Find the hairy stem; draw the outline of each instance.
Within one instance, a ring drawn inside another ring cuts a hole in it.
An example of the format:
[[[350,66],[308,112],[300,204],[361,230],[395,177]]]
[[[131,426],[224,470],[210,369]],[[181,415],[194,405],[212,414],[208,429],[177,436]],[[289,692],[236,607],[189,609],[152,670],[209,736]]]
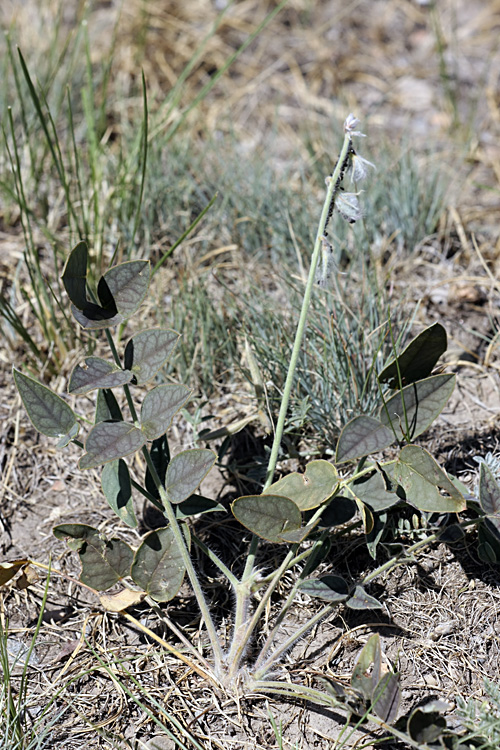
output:
[[[265,675],[271,668],[273,664],[277,663],[288,650],[294,646],[313,626],[319,622],[332,611],[333,604],[328,604],[320,610],[303,625],[295,631],[293,635],[287,639],[264,661],[264,657],[272,643],[277,628],[275,627],[268,638],[269,644],[266,649],[267,641],[255,665],[254,672],[255,679],[263,679]]]
[[[339,179],[345,170],[351,147],[351,134],[346,133],[342,149],[334,171],[330,179],[319,223],[317,236],[311,259],[310,270],[305,290],[287,375],[268,466],[264,491],[272,483],[284,429],[286,417],[298,359],[306,324],[308,311],[312,294],[317,266],[320,255],[322,239],[332,212],[337,192],[339,188]]]
[[[333,173],[329,180],[328,187],[318,227],[318,231],[311,259],[309,274],[305,290],[287,375],[274,437],[267,469],[263,492],[272,484],[285,424],[286,417],[298,359],[303,339],[316,271],[321,250],[322,239],[333,210],[336,196],[345,171],[351,148],[351,136],[346,133],[340,155]],[[243,575],[241,579],[242,583],[251,575],[254,564],[259,542],[258,538],[254,535],[252,539]],[[277,579],[271,591],[277,586]],[[260,604],[256,611],[262,611]],[[254,624],[249,632],[253,632]]]

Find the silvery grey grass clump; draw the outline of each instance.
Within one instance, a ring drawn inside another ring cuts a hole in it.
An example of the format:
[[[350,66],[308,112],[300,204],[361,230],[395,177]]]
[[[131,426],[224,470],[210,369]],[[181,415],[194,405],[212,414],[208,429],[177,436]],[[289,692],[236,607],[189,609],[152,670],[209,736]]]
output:
[[[496,750],[500,745],[500,686],[492,681],[484,680],[484,696],[482,700],[474,699],[464,700],[461,696],[457,696],[457,705],[456,714],[462,726],[462,735],[461,739],[463,750],[469,750],[469,748],[480,748],[484,750]]]
[[[61,451],[71,442],[81,447],[80,470],[99,469],[104,497],[120,521],[133,529],[138,527],[133,489],[161,512],[165,524],[142,537],[136,549],[116,536],[82,523],[56,525],[53,533],[78,553],[82,568],[80,582],[95,591],[104,607],[134,621],[128,610],[143,601],[152,605],[173,600],[186,577],[200,611],[208,645],[201,653],[178,624],[164,615],[165,623],[182,648],[159,638],[162,645],[215,688],[235,696],[269,694],[308,699],[322,705],[338,707],[385,727],[397,719],[400,691],[397,673],[384,659],[378,634],[371,638],[363,650],[348,688],[326,679],[318,688],[294,683],[286,674],[284,656],[312,627],[344,605],[353,610],[382,608],[382,603],[369,593],[370,582],[395,566],[413,560],[418,551],[440,538],[452,518],[460,528],[476,524],[485,529],[484,554],[495,554],[495,543],[500,547],[500,487],[484,469],[477,518],[460,520],[457,515],[466,509],[465,489],[443,470],[429,453],[414,442],[440,414],[454,390],[455,374],[432,371],[448,344],[445,330],[438,322],[420,333],[399,353],[394,345],[393,359],[377,375],[381,393],[375,417],[359,414],[344,425],[335,448],[335,464],[322,458],[310,461],[302,471],[275,478],[312,295],[339,272],[331,262],[333,245],[327,230],[334,211],[351,224],[362,216],[360,193],[343,192],[344,178],[366,178],[372,165],[357,154],[352,139],[362,137],[356,117],[349,115],[344,125],[344,139],[338,160],[327,182],[327,191],[319,223],[264,483],[260,493],[238,497],[231,504],[232,516],[240,525],[243,572],[236,576],[231,562],[205,544],[197,529],[197,520],[206,513],[226,513],[224,507],[198,490],[218,457],[210,448],[195,448],[171,454],[168,427],[192,395],[187,385],[161,382],[161,372],[183,334],[166,327],[151,327],[133,334],[125,344],[111,330],[121,327],[136,313],[148,293],[152,272],[149,261],[135,260],[112,266],[101,276],[95,288],[88,280],[88,245],[82,240],[69,254],[61,276],[74,318],[84,331],[104,331],[110,352],[108,359],[90,355],[70,375],[68,391],[73,397],[96,393],[93,423],[83,442],[77,439],[84,420],[66,401],[19,368],[14,369],[14,381],[35,429],[57,440]],[[427,535],[388,558],[360,580],[347,580],[328,565],[328,551],[339,536],[361,527],[372,559],[381,555],[391,516],[408,507],[427,516]],[[206,597],[206,582],[194,563],[194,547],[216,567],[232,591],[234,603],[232,626],[228,639],[220,633],[215,609]],[[322,603],[290,636],[282,629],[297,598],[307,596]],[[278,568],[270,570],[260,551],[264,543],[280,545],[283,550]],[[286,573],[294,580],[284,600],[276,600],[276,591]],[[392,732],[417,748],[412,723],[405,734],[393,727]],[[132,459],[140,453],[147,470],[140,476]],[[382,461],[380,454],[395,445],[398,457]],[[122,388],[126,406],[121,407],[114,392]],[[103,593],[112,588],[119,589],[111,595]],[[270,625],[263,630],[264,614]]]

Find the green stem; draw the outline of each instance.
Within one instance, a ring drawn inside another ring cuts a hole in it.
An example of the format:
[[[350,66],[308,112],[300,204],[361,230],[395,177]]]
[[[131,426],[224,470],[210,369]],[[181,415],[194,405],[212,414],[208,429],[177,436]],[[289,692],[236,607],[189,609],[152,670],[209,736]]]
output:
[[[286,417],[298,359],[306,324],[308,311],[313,289],[317,265],[321,249],[322,238],[329,220],[339,186],[339,179],[345,168],[345,163],[349,155],[351,144],[351,136],[346,132],[343,146],[333,174],[330,179],[326,196],[318,228],[318,232],[311,260],[310,269],[303,300],[285,384],[277,423],[263,491],[269,487],[273,480],[285,424]]]
[[[303,559],[309,559],[298,577],[287,598],[266,640],[254,665],[254,669],[258,669],[260,664],[263,662],[288,611],[293,604],[297,593],[304,578],[308,575],[315,558],[314,554],[322,543],[329,532],[327,528],[321,535],[319,539],[307,550],[290,561],[290,568]],[[304,626],[299,629],[294,636],[292,642],[284,648],[283,653],[290,647],[297,638],[297,632],[301,636],[315,624],[316,620],[316,614],[311,619],[306,622]],[[268,665],[276,660],[281,653],[280,649],[266,661],[263,668],[259,670],[259,674],[264,673],[269,668]]]
[[[263,611],[268,601],[284,573],[288,568],[290,562],[295,556],[298,545],[294,545],[287,555],[278,569],[275,573],[269,586],[255,610],[242,636],[239,632],[239,628],[234,630],[233,641],[230,649],[228,661],[230,672],[229,677],[238,670],[241,659],[250,639],[252,634],[257,626]],[[238,608],[239,597],[237,600],[237,610]],[[244,585],[243,579],[240,585]]]
[[[344,174],[351,147],[351,137],[346,133],[341,152],[334,171],[330,179],[319,223],[317,236],[311,259],[310,269],[303,300],[286,380],[273,442],[269,459],[263,492],[271,485],[274,476],[286,418],[297,363],[304,334],[308,311],[313,289],[316,270],[321,249],[322,237],[326,230],[334,205],[336,194],[339,188],[342,176]],[[257,537],[253,535],[242,579],[242,583],[251,575],[259,542]]]
[[[272,653],[268,659],[264,661],[264,658],[273,642],[275,634],[282,619],[277,623],[271,632],[254,666],[254,675],[255,679],[263,679],[274,663],[278,662],[280,658],[316,624],[332,611],[333,605],[329,604],[324,607],[319,611],[298,629],[294,632],[293,636],[287,639]]]
[[[174,509],[162,484],[147,448],[143,447],[142,452],[164,507],[164,513],[168,521],[183,561],[209,637],[215,660],[216,671],[220,672],[224,661],[224,657],[215,626],[211,616],[209,607],[204,595],[190,556],[182,531],[176,518]]]
[[[407,561],[408,556],[412,555],[420,549],[440,539],[446,528],[443,528],[410,546],[407,550],[402,550],[400,554],[392,558],[367,575],[361,582],[362,587],[383,573]],[[477,525],[483,520],[481,516],[475,519],[469,519],[457,525],[461,529]]]
[[[216,554],[198,538],[195,534],[191,532],[191,537],[193,541],[204,553],[209,559],[209,560],[215,564],[234,588],[238,587],[239,583],[238,579],[236,577]]]

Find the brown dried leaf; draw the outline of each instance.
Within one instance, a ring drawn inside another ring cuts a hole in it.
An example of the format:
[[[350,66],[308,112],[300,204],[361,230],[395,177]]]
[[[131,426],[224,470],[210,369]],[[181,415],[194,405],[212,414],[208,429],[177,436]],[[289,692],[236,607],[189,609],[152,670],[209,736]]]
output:
[[[101,595],[99,598],[102,605],[107,611],[114,612],[119,612],[124,610],[131,606],[140,603],[146,595],[146,593],[142,591],[133,591],[129,589],[125,589],[113,595]]]

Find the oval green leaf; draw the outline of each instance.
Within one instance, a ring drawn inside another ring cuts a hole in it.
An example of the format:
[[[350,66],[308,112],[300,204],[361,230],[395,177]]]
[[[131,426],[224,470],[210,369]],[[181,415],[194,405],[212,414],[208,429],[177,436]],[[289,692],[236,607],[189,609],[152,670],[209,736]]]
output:
[[[402,449],[393,470],[393,477],[404,489],[407,501],[422,511],[438,513],[457,513],[466,509],[465,499],[446,474],[427,451],[418,446],[408,445]]]
[[[369,637],[360,654],[354,667],[351,677],[351,687],[358,692],[362,694],[367,701],[371,701],[376,686],[380,678],[382,662],[381,661],[381,647],[379,634],[377,633]]]
[[[371,701],[372,708],[376,715],[389,725],[396,721],[398,715],[401,697],[401,689],[398,674],[391,671],[384,674],[376,686]]]
[[[379,512],[395,505],[401,501],[396,493],[387,489],[386,484],[382,475],[377,470],[371,475],[365,475],[349,485],[350,489],[361,502],[369,506],[372,511]]]
[[[170,329],[152,328],[140,332],[131,338],[125,347],[124,360],[125,368],[133,373],[137,384],[143,384],[152,379],[170,357],[180,337],[178,333]]]
[[[224,506],[216,501],[208,498],[197,495],[192,495],[187,499],[176,506],[176,518],[181,519],[213,512],[224,512],[225,510]]]
[[[434,701],[421,707],[414,709],[410,715],[407,724],[407,731],[412,740],[417,743],[434,744],[446,730],[447,726],[446,718],[440,714],[444,711],[448,711],[451,707],[447,704],[440,701]]]
[[[343,524],[350,520],[356,513],[357,507],[354,501],[350,498],[340,495],[336,495],[330,502],[323,511],[320,518],[320,527],[332,527]]]
[[[109,309],[104,308],[89,301],[83,310],[79,310],[76,306],[72,305],[71,310],[74,317],[81,326],[87,330],[99,330],[108,328],[122,323],[125,319],[123,315],[117,313],[113,308]]]
[[[170,453],[168,441],[166,434],[164,434],[153,441],[149,449],[151,459],[161,484],[164,486],[167,467],[170,461]],[[158,500],[160,500],[160,494],[148,466],[146,466],[145,479],[145,487],[149,493]]]
[[[131,424],[123,422],[103,422],[94,426],[88,435],[85,445],[86,453],[80,458],[79,469],[90,469],[116,459],[121,458],[136,452],[145,444],[146,439],[142,431]]]
[[[62,444],[67,437],[67,443],[78,434],[79,426],[75,414],[66,402],[44,385],[13,368],[14,381],[24,406],[33,425],[37,431],[50,437],[63,438]]]
[[[348,584],[341,576],[333,575],[326,575],[319,578],[304,580],[299,587],[302,592],[319,599],[330,602],[343,602],[348,598],[349,592]]]
[[[136,553],[132,567],[131,574],[134,581],[154,599],[159,602],[169,601],[176,595],[182,584],[185,572],[185,568],[181,554],[170,527],[165,527],[151,532],[146,536]]]
[[[338,485],[338,475],[334,466],[325,460],[316,460],[310,462],[306,467],[304,474],[294,472],[284,477],[272,485],[265,491],[264,495],[281,495],[290,499],[303,511],[315,508],[332,496]]]
[[[382,512],[373,514],[373,526],[369,533],[366,536],[366,546],[371,557],[375,560],[377,555],[377,547],[385,533],[388,515],[386,513]]]
[[[78,423],[75,423],[68,433],[61,437],[56,446],[59,449],[66,447],[74,438],[78,435],[80,427]]]
[[[426,378],[430,375],[437,361],[447,348],[447,336],[446,331],[442,325],[436,322],[414,338],[399,356],[388,364],[379,375],[380,382],[388,382],[391,388],[399,388],[399,376],[404,385]]]
[[[191,395],[191,390],[185,386],[180,384],[158,385],[146,394],[141,409],[141,428],[147,440],[155,440],[164,434],[168,428],[175,413],[184,405]]]
[[[87,268],[88,252],[86,243],[82,241],[75,246],[69,255],[66,261],[61,278],[69,298],[73,304],[77,309],[82,310],[86,307],[87,303],[86,286]]]
[[[107,540],[97,529],[83,524],[65,524],[54,527],[53,532],[58,539],[65,540],[71,548],[78,551],[82,567],[80,580],[86,585],[97,591],[107,590],[121,579],[129,575],[133,559],[133,553],[130,547],[123,541],[116,539]]]
[[[340,463],[346,461],[357,459],[370,454],[381,451],[390,446],[395,440],[393,431],[379,420],[368,416],[357,416],[346,424],[341,433],[337,444],[336,455],[336,462]]]
[[[280,539],[285,542],[292,543],[300,543],[304,541],[312,532],[317,527],[319,523],[319,519],[315,519],[317,520],[313,522],[301,527],[302,528],[291,530],[286,530],[280,534]]]
[[[94,424],[106,421],[123,421],[122,413],[115,396],[110,389],[99,389],[97,394],[95,415],[94,418]]]
[[[217,457],[213,450],[205,449],[191,449],[181,452],[172,458],[167,468],[165,480],[165,488],[169,498],[173,504],[178,504],[192,495],[213,466]]]
[[[133,376],[131,372],[119,368],[115,363],[109,362],[101,358],[92,356],[85,359],[85,367],[78,365],[73,369],[68,387],[68,392],[79,395],[86,393],[95,389],[110,389],[130,382]]]
[[[415,438],[425,431],[439,415],[449,399],[454,389],[456,378],[454,374],[446,373],[430,377],[409,385],[389,399],[381,408],[379,416],[381,422],[393,430],[398,440],[406,440],[406,425],[408,424],[409,438]]]
[[[108,463],[104,466],[101,477],[101,483],[104,494],[111,508],[122,521],[132,528],[136,528],[138,524],[135,514],[132,499],[132,489],[129,471],[126,463],[121,459],[115,460]]]
[[[140,306],[146,295],[149,286],[150,276],[150,261],[140,260],[138,261],[128,261],[111,268],[106,272],[99,283],[98,293],[101,303],[108,305],[108,295],[110,293],[119,314],[125,319],[129,318]]]
[[[244,526],[258,536],[272,542],[283,543],[282,533],[300,528],[302,519],[300,510],[294,502],[286,497],[274,495],[251,495],[238,498],[231,504],[231,509],[236,519]]]
[[[383,605],[376,599],[367,593],[360,585],[356,586],[353,594],[346,602],[346,606],[351,609],[357,610],[372,609],[382,609]]]

